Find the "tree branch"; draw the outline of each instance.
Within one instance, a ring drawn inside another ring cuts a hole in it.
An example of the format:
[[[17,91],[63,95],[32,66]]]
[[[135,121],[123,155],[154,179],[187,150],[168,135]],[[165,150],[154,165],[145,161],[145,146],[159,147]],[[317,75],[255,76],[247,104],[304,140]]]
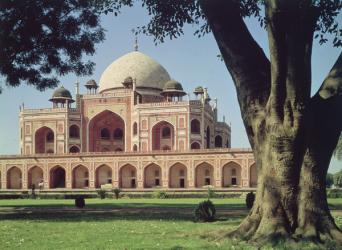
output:
[[[241,16],[239,2],[231,0],[201,0],[201,7],[205,15],[212,30],[225,63],[232,77],[236,88],[242,116],[252,148],[254,143],[253,138],[256,133],[256,128],[252,128],[252,120],[264,109],[269,95],[270,87],[270,63],[263,51],[253,38],[247,28]]]

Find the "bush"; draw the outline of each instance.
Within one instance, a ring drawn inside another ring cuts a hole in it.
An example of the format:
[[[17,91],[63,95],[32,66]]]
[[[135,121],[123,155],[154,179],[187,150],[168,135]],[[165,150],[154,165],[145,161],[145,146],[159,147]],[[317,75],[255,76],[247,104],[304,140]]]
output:
[[[330,198],[342,198],[342,190],[338,189],[330,189],[332,190],[328,191],[327,197]]]
[[[105,199],[106,195],[106,190],[100,189],[98,190],[97,191],[98,195],[101,199]]]
[[[249,209],[251,209],[253,206],[255,199],[255,194],[253,192],[249,192],[246,196],[246,207]]]
[[[165,191],[161,190],[156,190],[155,192],[154,190],[153,196],[154,198],[163,199],[167,198],[167,193]]]
[[[78,208],[83,208],[85,205],[85,200],[83,196],[78,196],[75,200],[75,206]]]
[[[209,200],[201,202],[200,202],[195,209],[194,212],[195,221],[211,222],[215,220],[216,209],[213,203]]]
[[[120,194],[121,190],[122,189],[117,188],[113,189],[113,193],[114,193],[116,199],[119,199],[120,198]]]

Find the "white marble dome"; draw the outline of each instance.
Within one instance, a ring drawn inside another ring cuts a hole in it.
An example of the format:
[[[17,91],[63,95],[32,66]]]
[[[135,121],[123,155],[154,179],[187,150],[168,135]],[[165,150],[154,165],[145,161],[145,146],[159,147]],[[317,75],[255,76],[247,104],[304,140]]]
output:
[[[170,80],[170,77],[167,71],[157,62],[153,59],[146,55],[138,51],[134,51],[124,55],[113,62],[108,66],[102,74],[99,84],[99,92],[104,92],[104,91],[116,88],[121,88],[123,87],[122,83],[127,77],[131,77],[136,80],[136,87],[140,87],[153,88],[162,90],[166,82]]]

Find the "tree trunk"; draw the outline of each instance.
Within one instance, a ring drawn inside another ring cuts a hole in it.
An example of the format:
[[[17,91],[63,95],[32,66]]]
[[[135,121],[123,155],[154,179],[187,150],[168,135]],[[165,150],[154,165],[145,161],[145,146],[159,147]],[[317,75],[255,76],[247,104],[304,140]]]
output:
[[[312,98],[309,110],[311,121],[308,125],[308,147],[304,159],[301,171],[299,205],[298,226],[296,233],[298,237],[309,238],[321,242],[327,239],[337,240],[342,243],[342,235],[341,231],[336,225],[332,216],[331,216],[327,202],[326,189],[326,176],[331,157],[336,146],[341,132],[342,122],[342,98],[341,94],[342,78],[342,52],[338,59],[316,95]]]
[[[332,218],[326,201],[325,178],[331,155],[342,127],[342,122],[330,130],[328,125],[335,121],[337,116],[342,117],[342,112],[335,110],[326,122],[327,126],[312,126],[324,118],[316,112],[318,107],[323,114],[329,114],[325,109],[335,107],[338,103],[329,101],[331,106],[316,103],[315,98],[310,99],[311,83],[311,52],[314,29],[317,18],[316,11],[311,5],[311,1],[293,1],[271,0],[265,1],[271,63],[250,35],[240,14],[239,1],[229,0],[201,0],[201,7],[212,30],[226,65],[233,78],[237,93],[245,128],[253,150],[258,172],[258,183],[255,203],[249,214],[237,229],[227,235],[238,236],[259,242],[277,238],[304,237],[316,240],[324,240],[324,236],[329,235],[329,239],[338,239],[340,233]],[[327,91],[334,94],[339,93],[342,88],[333,88],[328,84],[319,91]],[[329,135],[321,132],[329,129]],[[342,79],[338,82],[342,85]]]

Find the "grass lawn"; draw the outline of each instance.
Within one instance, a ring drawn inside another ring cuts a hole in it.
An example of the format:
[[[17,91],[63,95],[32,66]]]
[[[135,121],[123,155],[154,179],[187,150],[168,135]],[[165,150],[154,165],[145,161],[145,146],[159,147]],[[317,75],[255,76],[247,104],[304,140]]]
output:
[[[211,199],[217,208],[218,221],[211,223],[195,223],[192,219],[192,212],[194,208],[202,199],[122,199],[118,200],[108,199],[103,200],[97,199],[86,199],[86,209],[81,210],[74,208],[74,200],[36,200],[25,199],[21,200],[0,200],[0,249],[137,249],[254,249],[256,248],[243,242],[217,238],[224,232],[228,232],[237,226],[248,212],[245,208],[243,199]],[[334,210],[333,214],[340,227],[342,226],[342,199],[330,199],[329,203]]]

